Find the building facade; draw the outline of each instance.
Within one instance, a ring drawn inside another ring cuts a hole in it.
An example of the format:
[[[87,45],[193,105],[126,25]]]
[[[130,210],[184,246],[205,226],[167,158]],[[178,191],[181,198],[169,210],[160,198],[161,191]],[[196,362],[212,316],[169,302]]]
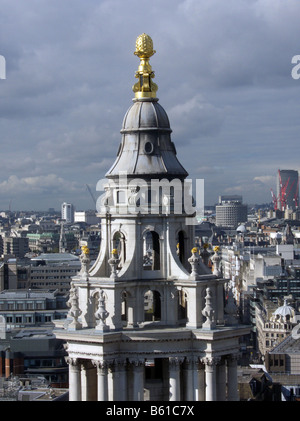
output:
[[[80,270],[80,261],[78,256],[68,253],[44,253],[31,259],[31,264],[29,272],[28,287],[34,289],[56,289],[61,293],[69,293],[72,277],[76,275]]]
[[[235,229],[243,222],[247,222],[247,205],[243,204],[241,196],[220,196],[219,204],[216,207],[216,225],[218,226],[229,227]]]
[[[0,313],[5,319],[7,328],[10,329],[25,327],[42,325],[46,323],[51,323],[55,319],[64,319],[67,315],[66,296],[58,294],[58,291],[36,290],[32,290],[6,290],[0,292]]]
[[[294,170],[280,170],[279,168],[277,176],[277,201],[278,209],[283,211],[289,209],[295,210],[298,209],[299,203],[299,175],[298,171]]]
[[[75,210],[74,205],[69,203],[64,202],[61,206],[61,218],[67,222],[65,223],[72,223],[74,222],[74,218]]]
[[[167,114],[158,102],[156,95],[157,87],[152,80],[154,75],[148,59],[154,54],[152,39],[143,33],[137,40],[135,53],[140,59],[140,65],[136,74],[137,82],[133,88],[135,97],[123,120],[121,142],[116,160],[106,175],[107,183],[98,211],[101,218],[101,246],[96,262],[90,267],[89,249],[84,248],[81,256],[82,270],[72,281],[69,302],[70,310],[67,323],[57,322],[55,332],[57,338],[65,340],[67,344],[69,371],[69,395],[71,401],[90,400],[106,401],[125,400],[135,401],[150,400],[238,400],[237,366],[241,337],[249,333],[249,327],[238,324],[234,302],[230,290],[224,298],[225,280],[220,275],[218,249],[212,258],[213,272],[202,262],[198,249],[194,247],[194,213],[186,210],[185,180],[188,174],[177,159],[175,146],[171,140],[171,130]]]
[[[20,237],[4,237],[3,240],[3,255],[6,256],[11,256],[15,257],[20,258],[24,257],[27,252],[28,254],[29,248],[29,242],[28,238]]]

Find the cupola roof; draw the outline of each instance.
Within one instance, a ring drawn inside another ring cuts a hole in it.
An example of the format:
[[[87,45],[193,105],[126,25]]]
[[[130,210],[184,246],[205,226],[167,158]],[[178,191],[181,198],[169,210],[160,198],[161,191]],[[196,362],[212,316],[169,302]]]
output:
[[[152,40],[148,35],[143,34],[137,38],[135,54],[140,58],[141,62],[138,70],[135,76],[140,80],[132,87],[135,93],[135,97],[132,104],[127,111],[124,117],[121,131],[122,139],[115,162],[105,176],[111,178],[118,177],[125,174],[129,177],[158,178],[165,178],[172,179],[175,177],[181,179],[186,178],[188,174],[177,159],[175,146],[171,139],[171,130],[168,116],[165,110],[158,102],[158,98],[156,98],[157,85],[153,84],[152,80],[154,74],[149,63],[149,59],[154,53]]]
[[[287,304],[287,300],[285,298],[284,303],[282,306],[278,307],[274,313],[274,316],[280,316],[284,317],[288,316],[293,317],[295,313],[295,311],[293,307]]]

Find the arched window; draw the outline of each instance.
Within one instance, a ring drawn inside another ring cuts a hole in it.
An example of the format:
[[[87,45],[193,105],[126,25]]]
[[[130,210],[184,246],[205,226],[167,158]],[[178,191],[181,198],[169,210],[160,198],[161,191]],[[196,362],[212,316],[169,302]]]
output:
[[[187,307],[188,303],[187,298],[187,293],[182,289],[180,290],[178,290],[178,320],[187,319]]]
[[[113,243],[112,245],[113,249],[117,249],[120,262],[119,266],[122,267],[126,260],[126,250],[125,237],[123,233],[119,231],[116,231],[113,237]]]
[[[144,259],[143,266],[144,270],[160,270],[160,242],[158,233],[154,231],[148,231],[145,236],[144,239]]]
[[[127,295],[126,291],[123,291],[121,295],[121,318],[123,322],[127,322],[128,320],[128,308]]]
[[[183,231],[179,231],[177,238],[177,253],[181,263],[184,264],[185,262],[185,238],[184,233]]]
[[[148,290],[144,295],[144,320],[147,321],[157,321],[161,320],[161,302],[160,293],[157,291]]]

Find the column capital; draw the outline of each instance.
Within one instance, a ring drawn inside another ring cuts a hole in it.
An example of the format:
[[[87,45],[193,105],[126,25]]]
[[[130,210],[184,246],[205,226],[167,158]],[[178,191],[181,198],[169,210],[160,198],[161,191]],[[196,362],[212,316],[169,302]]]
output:
[[[74,367],[78,366],[79,368],[80,359],[77,357],[72,357],[69,356],[65,357],[65,360],[67,364]]]
[[[123,359],[120,359],[114,360],[114,364],[116,369],[119,370],[125,369],[127,366],[127,361],[124,357]],[[142,363],[143,366],[144,362],[144,360]]]
[[[205,357],[201,359],[201,362],[207,366],[215,366],[219,364],[220,364],[221,361],[221,357]]]
[[[172,368],[179,368],[182,363],[184,362],[185,358],[183,357],[169,357],[169,366]]]
[[[185,368],[192,368],[194,366],[199,364],[199,357],[195,356],[188,356],[190,357],[185,357],[183,361],[183,366],[184,364]]]
[[[145,365],[145,361],[144,359],[136,358],[130,358],[129,360],[129,364],[130,364],[135,367],[138,368],[136,367],[141,367]]]
[[[91,360],[91,361],[94,366],[95,367],[99,370],[107,369],[109,366],[109,362],[105,360]]]
[[[233,363],[237,362],[240,356],[240,355],[237,351],[237,353],[230,354],[227,356],[227,360],[229,363]]]

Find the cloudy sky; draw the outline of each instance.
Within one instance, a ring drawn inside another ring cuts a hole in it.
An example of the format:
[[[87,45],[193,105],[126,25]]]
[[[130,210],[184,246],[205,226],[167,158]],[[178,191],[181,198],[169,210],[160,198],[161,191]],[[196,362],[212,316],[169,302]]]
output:
[[[78,210],[93,208],[93,201],[87,189],[87,183],[97,198],[96,185],[114,161],[121,137],[120,131],[124,114],[132,103],[134,75],[140,61],[134,54],[136,37],[144,32],[152,37],[156,54],[150,59],[158,89],[157,97],[168,114],[179,159],[188,172],[190,179],[203,178],[205,185],[205,204],[210,205],[216,203],[220,194],[241,194],[245,203],[271,203],[270,189],[275,187],[277,169],[300,169],[299,158],[300,108],[300,79],[292,78],[292,58],[300,53],[300,0],[35,0],[0,0],[0,53],[6,60],[6,79],[0,79],[0,126],[1,130],[0,187],[0,209],[25,210],[43,210],[53,207],[59,211],[62,201],[72,202]]]

